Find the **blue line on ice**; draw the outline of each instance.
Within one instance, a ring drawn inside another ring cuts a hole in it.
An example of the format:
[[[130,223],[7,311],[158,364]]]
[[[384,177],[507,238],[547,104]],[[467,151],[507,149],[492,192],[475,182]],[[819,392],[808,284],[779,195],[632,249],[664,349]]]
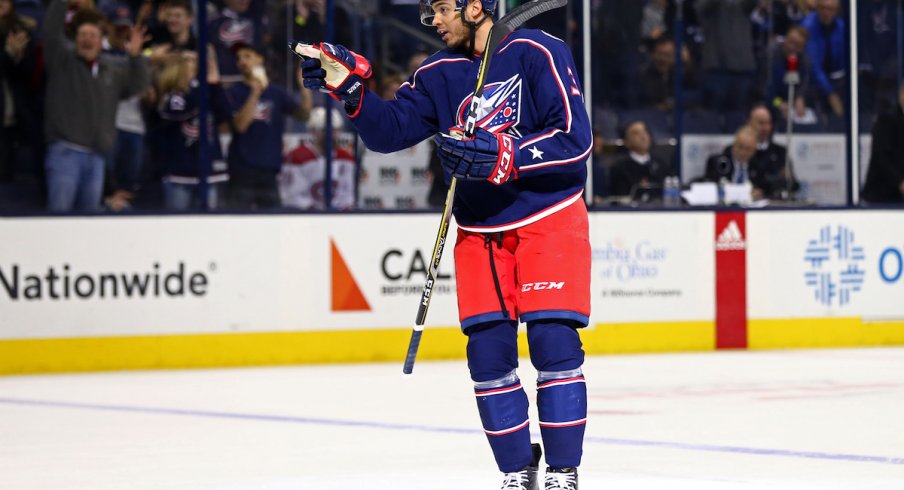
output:
[[[245,420],[312,425],[346,427],[359,427],[382,430],[399,430],[434,433],[473,434],[483,434],[483,430],[422,425],[303,417],[165,408],[67,402],[6,398],[0,398],[0,404],[122,412]],[[836,453],[830,453],[703,444],[614,438],[586,436],[585,443],[687,450],[813,459],[904,465],[904,458]]]

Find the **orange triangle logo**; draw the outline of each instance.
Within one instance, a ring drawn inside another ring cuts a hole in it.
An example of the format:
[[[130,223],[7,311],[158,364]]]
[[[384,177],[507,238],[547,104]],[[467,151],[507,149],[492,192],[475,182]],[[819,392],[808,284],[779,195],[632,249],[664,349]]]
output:
[[[371,311],[371,307],[361,291],[350,270],[338,249],[333,240],[331,238],[331,261],[332,289],[331,293],[332,311]]]

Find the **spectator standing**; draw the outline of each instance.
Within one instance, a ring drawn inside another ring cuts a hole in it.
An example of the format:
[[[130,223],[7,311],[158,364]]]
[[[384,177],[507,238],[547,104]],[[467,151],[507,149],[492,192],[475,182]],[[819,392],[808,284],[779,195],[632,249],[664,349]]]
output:
[[[263,51],[252,45],[240,43],[233,46],[238,68],[243,76],[243,81],[228,88],[227,95],[233,112],[232,123],[232,138],[228,151],[230,178],[227,200],[230,207],[245,209],[260,208],[275,208],[281,205],[277,182],[277,176],[283,164],[283,135],[285,131],[285,116],[291,115],[303,120],[308,112],[281,87],[270,83],[264,65]]]
[[[872,151],[865,184],[863,190],[863,199],[870,203],[904,204],[904,147],[900,143],[904,135],[904,86],[899,90],[898,99],[898,104],[893,110],[879,116],[873,127]]]
[[[707,161],[704,180],[719,183],[723,181],[734,184],[743,184],[749,182],[752,186],[752,198],[757,201],[765,196],[764,189],[768,184],[765,174],[758,168],[750,165],[757,150],[757,132],[749,126],[743,126],[737,130],[733,144],[729,146],[720,154],[711,156]]]
[[[782,42],[774,47],[773,56],[772,77],[767,92],[767,99],[785,118],[789,117],[789,102],[787,98],[789,93],[789,87],[785,80],[789,57],[796,57],[800,81],[795,87],[795,99],[790,107],[794,111],[790,114],[796,123],[816,122],[812,110],[808,109],[808,99],[810,92],[812,65],[809,55],[805,49],[809,35],[807,30],[800,26],[792,26],[788,31]]]
[[[207,141],[209,145],[208,161],[201,164],[199,150],[200,133],[199,126],[200,87],[197,81],[197,55],[191,52],[182,52],[177,59],[166,66],[161,74],[159,91],[161,95],[159,111],[163,124],[159,131],[159,141],[166,158],[166,169],[163,181],[164,204],[167,210],[185,210],[201,208],[202,197],[200,190],[202,175],[206,175],[207,191],[207,209],[214,209],[219,206],[222,186],[228,177],[220,143],[215,127],[219,123],[227,122],[231,115],[220,83],[216,61],[212,56],[208,60],[208,72],[209,104]]]
[[[32,82],[36,67],[36,57],[32,33],[35,24],[33,20],[21,17],[16,14],[12,0],[0,0],[0,182],[14,179],[17,170],[27,167],[30,171],[40,152],[41,145],[39,117],[35,102],[37,89]]]
[[[623,137],[628,154],[619,157],[612,163],[609,180],[611,196],[621,196],[630,195],[635,187],[661,186],[666,176],[670,175],[670,170],[668,166],[654,157],[650,152],[652,145],[653,137],[651,132],[645,123],[640,120],[627,124]]]
[[[799,189],[799,184],[795,179],[790,190],[788,187],[788,180],[789,170],[786,165],[787,154],[787,148],[773,141],[773,120],[771,111],[765,106],[759,105],[750,110],[748,125],[756,132],[757,140],[757,147],[756,152],[750,161],[751,172],[763,176],[758,181],[762,187],[763,197],[774,199],[782,199],[787,197],[787,190],[795,191]]]
[[[644,107],[668,111],[674,109],[675,99],[674,69],[675,63],[675,44],[672,39],[664,37],[655,42],[649,63],[643,68],[640,77],[640,104]],[[692,98],[693,94],[687,93],[697,88],[697,82],[694,68],[686,48],[683,52],[684,67],[683,72],[683,84],[687,98]]]
[[[146,131],[146,125],[143,117],[142,100],[144,92],[120,101],[116,113],[115,125],[117,133],[113,149],[107,161],[107,176],[112,176],[113,189],[125,200],[130,200],[138,189],[138,182],[144,158],[144,139]],[[133,25],[132,10],[125,4],[120,4],[114,7],[110,17],[111,31],[107,38],[110,48],[106,53],[121,59],[124,63],[128,61],[126,47]]]
[[[302,142],[287,155],[287,162],[283,167],[279,177],[280,193],[283,205],[308,210],[326,210],[324,187],[324,179],[326,164],[324,141],[326,137],[326,109],[322,107],[313,108],[306,124],[311,133],[312,143]],[[355,206],[354,193],[356,174],[356,166],[354,156],[346,149],[338,146],[335,136],[342,128],[344,119],[338,110],[332,109],[331,113],[332,125],[334,133],[331,172],[331,208],[341,210],[350,210]]]
[[[209,29],[211,42],[215,47],[222,81],[228,83],[239,81],[243,79],[243,75],[237,64],[237,60],[233,53],[235,46],[240,44],[251,46],[263,55],[264,37],[266,33],[265,17],[255,17],[248,11],[252,0],[225,0],[225,6],[220,16],[209,23]]]
[[[844,115],[844,104],[842,94],[847,82],[847,67],[846,62],[847,44],[845,23],[838,15],[840,6],[838,0],[817,0],[816,11],[811,13],[803,20],[801,25],[807,29],[810,35],[807,45],[807,49],[811,61],[813,79],[822,96],[821,102],[836,116]]]
[[[872,112],[879,108],[894,107],[896,103],[898,62],[897,53],[898,26],[896,16],[898,0],[867,0],[860,2],[858,15],[859,27],[858,31],[860,90],[860,108]]]
[[[703,100],[709,109],[720,111],[748,110],[752,86],[756,68],[751,30],[750,16],[757,4],[757,0],[696,0],[696,10],[704,35],[702,58],[703,81]]]
[[[142,92],[148,84],[146,61],[139,55],[145,31],[142,27],[132,27],[125,48],[128,60],[122,61],[101,53],[103,16],[91,10],[74,24],[76,36],[74,44],[65,39],[64,26],[67,4],[66,0],[54,0],[49,7],[45,21],[45,54],[48,76],[46,103],[45,133],[49,144],[46,159],[49,210],[59,212],[72,210],[95,211],[100,209],[104,172],[104,157],[111,151],[116,137],[115,118],[118,101]]]
[[[599,56],[606,63],[594,63],[595,71],[594,80],[599,80],[600,86],[595,88],[595,93],[600,94],[605,102],[619,108],[630,108],[636,105],[637,99],[636,79],[640,64],[641,22],[643,16],[644,2],[636,0],[605,0],[598,8],[596,19],[600,26],[595,30],[600,33],[593,37],[595,44],[591,53]]]

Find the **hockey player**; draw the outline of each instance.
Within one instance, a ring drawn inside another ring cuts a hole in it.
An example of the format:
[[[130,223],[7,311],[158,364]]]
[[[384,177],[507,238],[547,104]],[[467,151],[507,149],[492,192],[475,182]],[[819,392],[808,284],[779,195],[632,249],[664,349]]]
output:
[[[286,159],[279,176],[279,189],[283,205],[308,210],[322,210],[326,208],[324,186],[324,178],[326,163],[324,152],[325,144],[326,108],[317,107],[312,110],[306,125],[312,136],[311,143],[301,141],[298,146],[287,154]],[[354,206],[354,189],[356,174],[356,166],[354,156],[345,148],[339,146],[333,137],[331,203],[332,209],[349,210]],[[343,124],[343,117],[337,109],[331,109],[330,115],[334,133],[339,133]]]
[[[499,468],[504,474],[503,490],[538,489],[538,447],[531,448],[527,399],[518,376],[517,329],[519,321],[526,323],[531,361],[538,371],[537,403],[547,466],[545,489],[576,489],[587,411],[586,388],[581,369],[584,355],[578,329],[587,325],[589,313],[590,251],[587,212],[581,199],[586,179],[585,162],[592,150],[592,136],[572,56],[563,42],[537,30],[517,30],[504,39],[495,51],[486,79],[483,109],[474,138],[463,141],[447,135],[462,130],[497,0],[420,0],[422,22],[436,30],[448,47],[429,57],[397,91],[395,100],[385,102],[364,86],[372,71],[367,60],[343,47],[320,43],[320,56],[302,62],[305,87],[324,90],[340,101],[369,149],[382,152],[398,151],[434,135],[447,180],[454,176],[460,180],[453,209],[459,228],[455,254],[459,315],[463,331],[468,337],[467,358],[481,420]]]

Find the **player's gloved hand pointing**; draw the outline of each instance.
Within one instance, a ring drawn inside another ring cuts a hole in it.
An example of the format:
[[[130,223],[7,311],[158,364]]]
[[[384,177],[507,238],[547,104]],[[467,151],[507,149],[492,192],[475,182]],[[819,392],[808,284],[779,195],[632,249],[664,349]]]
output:
[[[364,80],[372,76],[372,69],[368,60],[342,46],[325,43],[310,45],[302,43],[291,43],[292,50],[305,60],[301,63],[303,82],[305,87],[312,90],[319,90],[328,94],[337,100],[345,102],[346,111],[350,114],[354,114],[359,110],[364,88]]]
[[[434,139],[438,147],[437,153],[443,167],[458,179],[476,180],[486,179],[498,186],[518,177],[518,168],[520,164],[520,153],[515,141],[509,134],[495,134],[478,127],[473,138],[467,140],[444,134],[435,136]],[[453,133],[464,134],[463,128],[454,128]]]

